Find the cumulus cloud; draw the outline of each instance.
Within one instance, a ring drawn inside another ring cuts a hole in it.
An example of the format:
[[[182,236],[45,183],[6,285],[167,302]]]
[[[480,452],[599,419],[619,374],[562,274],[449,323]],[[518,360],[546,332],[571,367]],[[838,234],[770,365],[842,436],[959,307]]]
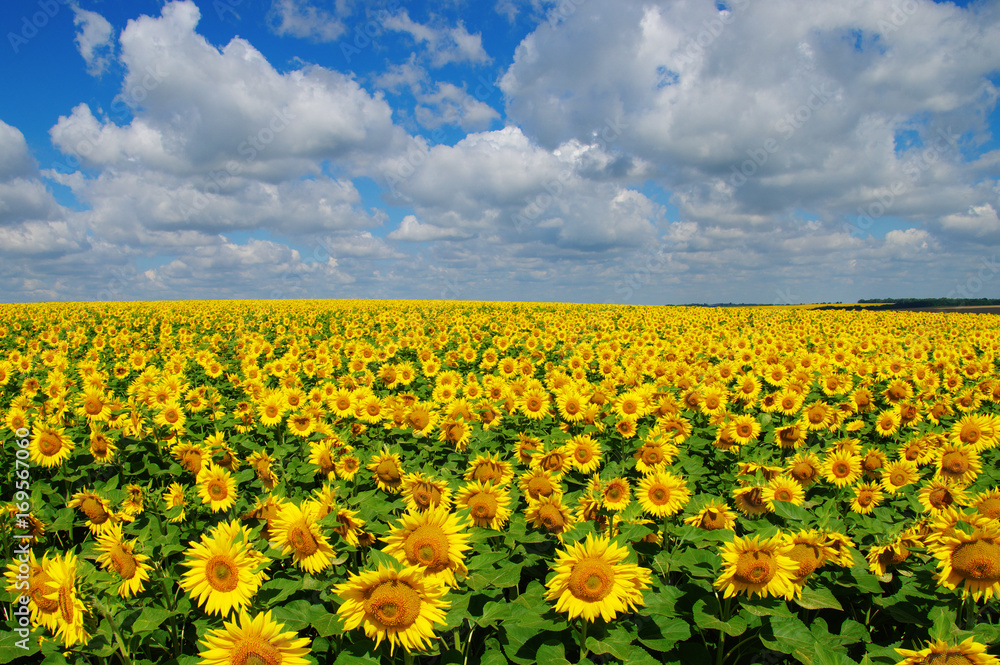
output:
[[[113,30],[111,24],[100,14],[73,5],[74,23],[79,29],[75,37],[75,42],[80,53],[87,65],[87,72],[93,75],[100,75],[106,70],[111,61],[114,46],[113,41]]]
[[[268,17],[269,26],[278,36],[290,36],[309,39],[320,42],[330,42],[338,39],[346,29],[339,17],[312,4],[305,0],[273,0]]]
[[[426,24],[422,24],[412,20],[407,11],[404,10],[389,17],[384,23],[385,29],[408,34],[417,43],[425,46],[431,64],[435,67],[441,67],[448,64],[468,62],[474,64],[483,64],[492,61],[482,45],[481,33],[471,34],[460,21],[455,27],[436,27]]]

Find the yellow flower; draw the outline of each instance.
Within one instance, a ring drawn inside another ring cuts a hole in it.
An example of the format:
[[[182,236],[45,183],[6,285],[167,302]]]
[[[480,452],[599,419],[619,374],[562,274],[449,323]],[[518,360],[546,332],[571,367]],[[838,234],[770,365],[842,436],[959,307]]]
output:
[[[185,514],[184,506],[185,508],[184,487],[178,483],[174,482],[169,486],[168,490],[163,493],[163,499],[166,504],[167,511],[175,507],[180,507],[181,509],[178,515],[169,519],[170,522],[179,522],[184,520]]]
[[[916,482],[919,478],[918,468],[916,463],[906,460],[898,460],[887,465],[884,470],[881,481],[882,488],[887,492],[895,495],[901,488]]]
[[[189,569],[183,576],[179,584],[206,612],[227,617],[234,609],[241,610],[247,607],[263,581],[267,579],[265,572],[256,570],[265,568],[270,561],[254,549],[249,530],[234,520],[217,526],[207,534],[202,534],[200,543],[190,542],[182,564]]]
[[[690,491],[683,479],[667,471],[656,471],[641,478],[636,491],[637,498],[645,513],[655,517],[663,517],[676,514],[686,506],[690,498]]]
[[[971,534],[955,528],[950,535],[942,537],[929,551],[938,559],[939,568],[938,583],[950,589],[957,589],[961,584],[963,598],[971,595],[975,602],[982,598],[987,601],[996,596],[1000,599],[1000,529],[995,522],[975,529]]]
[[[469,550],[468,536],[461,532],[468,525],[449,512],[447,508],[437,507],[422,512],[406,514],[386,539],[385,553],[394,556],[401,564],[420,567],[426,576],[438,576],[449,586],[457,588],[455,573],[465,574],[467,570],[464,564],[464,551]]]
[[[506,485],[512,480],[514,473],[511,464],[505,460],[500,459],[499,453],[495,454],[478,454],[469,464],[469,466],[463,478],[468,481],[492,482],[499,485]]]
[[[871,482],[869,483],[859,483],[853,488],[854,492],[854,498],[850,505],[851,511],[859,514],[870,515],[873,511],[881,502],[883,498],[883,494],[878,483]]]
[[[697,527],[703,530],[732,530],[738,516],[730,510],[728,505],[724,502],[714,501],[706,506],[696,514],[684,520],[685,524]]]
[[[28,448],[30,459],[35,463],[45,467],[52,467],[61,465],[69,456],[75,446],[73,439],[65,434],[65,428],[36,424]]]
[[[563,532],[575,522],[569,510],[562,502],[562,493],[553,493],[534,500],[530,500],[526,512],[526,519],[533,527],[542,529],[561,538]]]
[[[798,563],[790,557],[793,545],[785,541],[780,535],[761,541],[758,536],[747,538],[737,536],[731,542],[724,545],[720,553],[724,564],[724,570],[714,584],[716,589],[723,590],[726,598],[742,593],[764,597],[771,595],[791,599],[796,593],[794,582],[798,568]]]
[[[57,637],[61,637],[64,647],[69,647],[79,643],[86,644],[90,638],[83,626],[85,607],[76,592],[76,556],[71,552],[66,552],[64,556],[52,559],[46,569],[49,579],[43,598],[48,604],[55,603],[59,611],[54,613]]]
[[[322,532],[318,523],[318,505],[313,502],[306,502],[300,507],[293,503],[286,503],[281,505],[271,525],[271,537],[277,546],[282,548],[283,555],[292,553],[295,563],[301,568],[311,573],[316,573],[326,568],[331,564],[333,551],[326,536]]]
[[[624,478],[614,478],[606,483],[603,488],[602,497],[602,501],[605,508],[614,511],[621,511],[628,507],[631,502],[631,489],[629,481]]]
[[[148,572],[151,568],[146,562],[150,557],[135,552],[135,541],[124,540],[120,524],[115,526],[97,537],[98,547],[102,553],[96,560],[107,570],[112,570],[123,580],[116,592],[123,598],[127,598],[144,590],[144,582],[149,580]]]
[[[449,508],[451,504],[451,491],[446,482],[429,477],[420,472],[406,474],[403,478],[402,485],[402,495],[409,511],[414,512],[422,511],[437,507]]]
[[[850,485],[857,481],[862,471],[860,458],[852,453],[844,451],[830,453],[823,462],[824,478],[830,483],[840,487]]]
[[[235,503],[236,497],[235,479],[223,468],[212,463],[208,463],[197,475],[198,493],[203,503],[209,506],[213,513],[228,509]]]
[[[778,476],[769,481],[768,486],[762,489],[761,498],[766,503],[770,510],[774,511],[774,501],[780,501],[788,502],[797,506],[802,504],[805,496],[805,491],[801,484],[792,479],[786,477]]]
[[[547,590],[545,598],[550,601],[555,601],[555,611],[567,613],[570,619],[579,617],[592,622],[598,617],[611,622],[618,614],[633,610],[643,603],[642,590],[649,586],[650,571],[635,564],[623,563],[629,553],[628,548],[617,544],[605,537],[596,537],[589,533],[585,541],[572,544],[565,549],[557,551],[555,561],[551,566],[555,574],[546,584]]]
[[[360,574],[352,573],[348,581],[335,586],[334,590],[344,601],[338,609],[338,615],[343,619],[346,631],[362,627],[367,636],[375,640],[377,649],[383,640],[389,640],[391,656],[398,644],[410,652],[421,650],[435,638],[434,624],[444,625],[444,619],[449,603],[442,598],[447,588],[434,578],[425,576],[419,566],[413,566],[398,570],[381,566],[374,571],[364,571]]]
[[[400,491],[402,485],[403,471],[400,456],[396,453],[390,453],[388,449],[383,448],[382,452],[374,456],[367,467],[372,472],[378,488],[389,493],[395,493]]]
[[[601,464],[601,448],[600,443],[588,435],[580,435],[572,438],[568,445],[571,460],[574,467],[582,473],[587,474],[596,471]]]
[[[199,665],[233,665],[237,663],[244,665],[254,664],[267,665],[307,665],[308,661],[304,658],[310,651],[308,638],[297,638],[296,633],[292,631],[283,632],[284,625],[272,620],[270,611],[251,617],[241,608],[237,621],[225,622],[223,628],[210,630],[201,641],[204,648],[200,653]]]
[[[456,497],[456,505],[461,507],[468,508],[471,519],[476,526],[497,530],[501,530],[507,522],[511,514],[509,494],[506,490],[491,483],[483,483],[476,480],[467,484],[461,489]]]
[[[927,647],[918,651],[896,648],[896,653],[906,658],[895,665],[1000,665],[1000,659],[986,653],[986,646],[975,641],[972,636],[957,645],[951,645],[943,641],[927,642]]]

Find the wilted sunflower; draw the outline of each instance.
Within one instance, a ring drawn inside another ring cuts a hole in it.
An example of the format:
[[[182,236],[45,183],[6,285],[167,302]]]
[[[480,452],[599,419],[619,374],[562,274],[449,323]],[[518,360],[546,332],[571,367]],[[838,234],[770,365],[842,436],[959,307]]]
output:
[[[257,477],[261,482],[264,490],[270,492],[276,486],[278,479],[273,469],[274,460],[267,452],[255,451],[247,459],[248,465],[254,468]]]
[[[264,569],[271,562],[254,549],[249,530],[234,520],[217,526],[207,534],[202,534],[200,543],[190,542],[182,564],[189,569],[183,576],[179,584],[206,612],[226,617],[235,609],[242,610],[247,606],[267,576],[264,570],[257,572],[258,568]]]
[[[468,508],[471,519],[476,526],[497,530],[501,530],[507,522],[511,514],[509,494],[507,490],[492,483],[483,483],[476,480],[468,483],[461,489],[456,497],[456,505]]]
[[[796,595],[800,594],[805,584],[806,578],[816,570],[822,567],[834,556],[834,551],[826,544],[827,538],[817,530],[804,530],[792,535],[786,536],[786,541],[793,546],[787,554],[798,566],[792,576],[792,581],[796,588]]]
[[[225,510],[232,506],[237,498],[235,480],[225,469],[210,462],[197,474],[198,492],[203,504],[209,505],[213,513]]]
[[[298,638],[294,631],[283,632],[285,625],[272,620],[270,611],[251,617],[240,608],[238,620],[224,623],[224,628],[209,631],[201,641],[205,648],[199,654],[201,658],[199,665],[293,665],[307,665],[309,661],[304,658],[310,651],[308,638]]]
[[[951,589],[957,589],[961,584],[963,598],[971,595],[975,602],[982,598],[987,601],[996,596],[1000,599],[1000,529],[995,522],[975,529],[971,534],[959,529],[954,529],[951,535],[942,537],[929,551],[937,558],[940,571],[938,577],[939,584]]]
[[[605,537],[595,537],[591,534],[587,534],[585,541],[571,544],[564,550],[556,551],[556,559],[550,568],[556,573],[547,583],[546,600],[555,601],[555,611],[568,613],[570,619],[581,617],[587,621],[594,621],[598,616],[609,622],[620,613],[628,612],[643,604],[642,590],[648,587],[650,579],[650,571],[635,564],[623,562],[629,554],[628,548],[617,544]]]
[[[396,453],[392,453],[384,447],[382,452],[374,456],[366,467],[372,472],[378,488],[389,493],[395,493],[401,491],[403,472],[400,456]]]
[[[957,645],[951,645],[943,641],[927,642],[927,647],[918,651],[896,648],[896,653],[906,658],[895,665],[1000,665],[1000,659],[986,653],[986,646],[976,642],[974,638],[970,637]]]
[[[526,519],[533,527],[543,529],[549,533],[560,536],[574,521],[569,509],[563,504],[561,494],[551,494],[529,502],[526,512]]]
[[[393,556],[402,564],[421,568],[425,576],[432,577],[436,576],[449,586],[457,588],[455,573],[467,574],[463,552],[469,549],[468,536],[462,532],[469,525],[450,512],[447,508],[437,507],[422,512],[406,514],[385,540],[386,546],[382,551]]]
[[[402,487],[402,495],[409,511],[414,512],[422,511],[437,507],[451,508],[451,491],[446,481],[432,478],[419,472],[406,474],[403,478]]]
[[[315,573],[329,567],[334,552],[327,538],[322,532],[318,523],[317,511],[318,505],[314,502],[307,501],[300,506],[290,502],[281,505],[271,525],[271,537],[277,547],[281,547],[284,554],[292,553],[293,559],[298,566],[310,573]]]
[[[344,601],[338,609],[338,615],[344,620],[345,630],[353,630],[362,626],[366,635],[376,641],[376,650],[383,640],[389,640],[391,655],[398,644],[410,652],[421,650],[434,639],[434,624],[444,625],[449,602],[442,599],[447,589],[439,580],[425,576],[419,566],[411,566],[399,571],[379,565],[376,571],[364,571],[360,574],[352,573],[348,581],[335,586],[334,590]]]
[[[668,471],[656,471],[651,474],[644,476],[640,481],[636,491],[637,499],[645,512],[654,517],[663,517],[676,514],[685,507],[690,499],[691,494],[684,479],[673,474]]]
[[[96,560],[107,570],[113,570],[123,580],[116,591],[120,597],[127,598],[144,590],[144,582],[149,580],[148,571],[152,569],[146,562],[150,557],[135,552],[135,541],[124,540],[120,525],[116,525],[97,537],[98,547],[102,553]]]
[[[684,520],[685,524],[697,527],[703,530],[714,530],[733,529],[737,518],[737,515],[731,511],[725,502],[713,501],[702,509],[696,514]]]
[[[869,483],[860,483],[854,486],[854,497],[850,505],[851,511],[859,514],[870,515],[873,511],[881,502],[883,498],[883,494],[878,483],[871,482]]]
[[[793,546],[778,535],[762,541],[758,537],[748,538],[736,536],[732,542],[725,544],[720,552],[725,568],[714,584],[715,588],[724,591],[724,597],[728,598],[741,593],[746,593],[752,597],[755,594],[765,597],[770,595],[790,599],[797,593],[793,582],[799,564],[789,556]]]

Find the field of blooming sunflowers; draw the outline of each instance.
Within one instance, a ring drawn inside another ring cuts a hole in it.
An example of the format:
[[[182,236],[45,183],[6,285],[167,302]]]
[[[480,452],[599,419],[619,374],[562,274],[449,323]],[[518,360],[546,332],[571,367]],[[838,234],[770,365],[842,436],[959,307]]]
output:
[[[6,565],[0,662],[245,665],[322,663],[622,663],[998,665],[1000,637],[1000,375],[1000,319],[990,315],[515,304],[353,301],[223,302],[0,305],[0,422],[4,475],[0,521]]]

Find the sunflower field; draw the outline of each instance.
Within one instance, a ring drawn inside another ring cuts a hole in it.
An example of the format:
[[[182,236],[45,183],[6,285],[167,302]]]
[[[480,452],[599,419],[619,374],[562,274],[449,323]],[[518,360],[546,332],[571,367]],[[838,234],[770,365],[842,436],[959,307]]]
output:
[[[0,520],[5,563],[0,663],[272,665],[413,663],[500,664],[624,663],[1000,665],[1000,320],[992,315],[772,309],[367,301],[237,301],[0,305],[0,454],[4,467]]]

